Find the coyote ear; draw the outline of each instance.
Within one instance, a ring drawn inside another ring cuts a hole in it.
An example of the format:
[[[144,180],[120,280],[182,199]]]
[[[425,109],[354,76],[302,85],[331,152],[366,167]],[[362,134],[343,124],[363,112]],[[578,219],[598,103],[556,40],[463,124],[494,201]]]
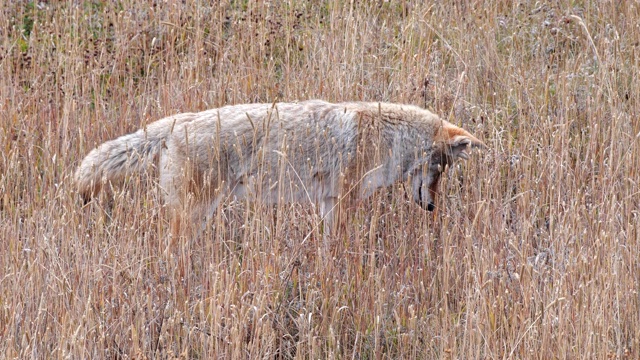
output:
[[[451,157],[454,159],[461,158],[465,160],[469,158],[469,154],[465,151],[470,147],[485,148],[486,146],[483,142],[474,137],[470,135],[454,135],[448,142],[447,147]]]

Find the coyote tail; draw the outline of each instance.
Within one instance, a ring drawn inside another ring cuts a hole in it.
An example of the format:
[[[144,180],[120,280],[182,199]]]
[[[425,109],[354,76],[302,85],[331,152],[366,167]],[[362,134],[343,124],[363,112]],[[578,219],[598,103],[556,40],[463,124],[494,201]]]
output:
[[[137,131],[106,142],[93,149],[82,161],[75,173],[74,178],[79,192],[86,202],[99,193],[104,183],[118,183],[123,181],[126,177],[135,173],[141,173],[146,171],[150,165],[154,163],[166,140],[173,130],[174,126],[193,119],[195,114],[184,113],[162,119],[150,124],[144,128]]]

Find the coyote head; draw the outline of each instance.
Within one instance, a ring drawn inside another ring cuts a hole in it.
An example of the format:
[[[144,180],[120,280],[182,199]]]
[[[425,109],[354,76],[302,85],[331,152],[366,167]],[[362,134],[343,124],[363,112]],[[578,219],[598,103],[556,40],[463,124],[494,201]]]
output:
[[[435,137],[431,150],[431,154],[417,165],[411,174],[412,192],[413,199],[424,209],[431,211],[435,210],[436,196],[440,177],[446,167],[452,165],[457,158],[466,159],[470,158],[468,151],[471,147],[486,148],[485,144],[466,131],[443,120],[443,125],[438,131]]]

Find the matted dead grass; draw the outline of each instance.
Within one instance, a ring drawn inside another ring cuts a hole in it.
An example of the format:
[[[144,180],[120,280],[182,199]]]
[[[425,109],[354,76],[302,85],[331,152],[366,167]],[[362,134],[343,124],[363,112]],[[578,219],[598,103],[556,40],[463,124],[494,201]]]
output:
[[[337,1],[221,1],[212,6],[170,1],[3,2],[0,14],[0,353],[6,358],[460,358],[640,358],[640,185],[640,100],[640,4],[630,1],[543,4],[531,1],[460,2],[424,4],[420,1],[360,3]],[[447,171],[435,216],[418,209],[399,184],[350,210],[329,252],[322,251],[316,216],[309,205],[228,204],[205,234],[170,245],[167,216],[153,178],[132,178],[111,201],[103,198],[83,208],[71,180],[76,166],[93,146],[168,115],[239,103],[303,100],[310,98],[399,102],[424,106],[479,136],[490,149]]]

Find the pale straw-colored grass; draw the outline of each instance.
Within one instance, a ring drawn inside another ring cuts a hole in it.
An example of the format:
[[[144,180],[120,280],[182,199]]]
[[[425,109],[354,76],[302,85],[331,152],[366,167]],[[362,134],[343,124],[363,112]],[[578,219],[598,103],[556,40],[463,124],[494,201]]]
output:
[[[640,186],[640,99],[640,5],[634,1],[545,3],[529,1],[453,2],[392,1],[360,2],[336,1],[221,1],[212,6],[176,1],[127,1],[3,2],[0,14],[0,353],[6,358],[358,358],[362,359],[425,358],[640,358]],[[102,198],[83,208],[72,181],[73,170],[92,147],[168,115],[238,103],[303,100],[311,97],[335,101],[359,100],[409,103],[429,108],[480,137],[490,148],[446,172],[435,216],[418,209],[399,184],[342,213],[340,234],[324,252],[316,215],[308,204],[268,206],[258,203],[228,203],[203,235],[171,245],[168,218],[153,178],[132,178],[112,200]]]

